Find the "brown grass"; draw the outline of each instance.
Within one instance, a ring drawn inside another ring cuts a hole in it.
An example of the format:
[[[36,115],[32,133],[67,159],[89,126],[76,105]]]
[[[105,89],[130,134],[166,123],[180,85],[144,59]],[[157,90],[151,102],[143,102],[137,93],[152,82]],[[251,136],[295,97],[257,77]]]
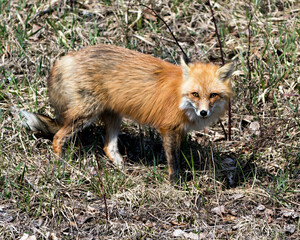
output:
[[[299,239],[300,178],[299,167],[299,109],[300,81],[299,21],[300,7],[297,1],[261,1],[256,7],[254,2],[234,1],[211,1],[217,21],[226,61],[234,60],[237,66],[233,80],[235,96],[232,102],[232,141],[225,141],[221,127],[217,124],[203,131],[191,133],[184,144],[183,152],[188,161],[182,164],[182,174],[186,181],[181,187],[171,187],[167,180],[167,170],[160,138],[156,132],[146,126],[141,127],[128,120],[124,121],[120,138],[120,146],[127,162],[126,172],[119,172],[107,163],[104,157],[93,153],[103,151],[103,129],[99,125],[78,134],[69,144],[66,158],[58,160],[53,156],[50,140],[38,138],[23,128],[19,119],[13,116],[10,109],[12,107],[52,114],[47,98],[46,80],[54,60],[68,52],[101,42],[125,47],[149,54],[171,62],[177,62],[181,53],[164,25],[134,1],[77,1],[54,1],[50,13],[48,1],[1,0],[0,5],[0,160],[0,239],[20,239],[26,233],[39,239],[140,239]],[[152,7],[165,19],[192,60],[221,63],[219,49],[209,8],[206,3],[188,0],[175,1],[152,1]],[[105,206],[97,172],[96,158],[101,160],[101,174],[107,200],[108,222],[106,218]],[[251,79],[247,62],[249,39],[251,44],[249,59],[252,68]],[[248,25],[252,13],[252,17],[249,36]]]

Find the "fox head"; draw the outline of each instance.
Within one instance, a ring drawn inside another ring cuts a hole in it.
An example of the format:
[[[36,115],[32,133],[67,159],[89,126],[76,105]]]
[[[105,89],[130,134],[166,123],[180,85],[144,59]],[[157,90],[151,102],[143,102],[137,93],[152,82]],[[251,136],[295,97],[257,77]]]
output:
[[[201,119],[215,118],[219,118],[223,114],[227,107],[227,103],[232,95],[232,90],[230,78],[234,69],[234,64],[230,63],[220,67],[213,64],[195,63],[190,63],[188,64],[181,58],[182,75],[183,79],[181,91],[182,96],[179,108],[184,111],[188,117],[190,121],[195,121],[200,118]]]

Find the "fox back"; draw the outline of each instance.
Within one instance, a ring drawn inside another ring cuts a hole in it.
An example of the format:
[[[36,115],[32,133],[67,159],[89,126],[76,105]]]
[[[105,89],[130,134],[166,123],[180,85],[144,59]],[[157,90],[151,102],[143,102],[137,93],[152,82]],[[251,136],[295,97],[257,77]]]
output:
[[[185,131],[193,129],[200,129],[219,119],[225,111],[228,101],[232,95],[230,77],[233,71],[233,63],[220,67],[213,64],[195,63],[187,63],[182,59],[179,66],[170,63],[145,54],[119,47],[100,44],[95,46],[88,47],[77,52],[72,52],[55,62],[48,81],[48,91],[50,102],[55,111],[56,119],[50,119],[45,116],[26,112],[21,112],[27,120],[27,126],[32,129],[47,129],[48,133],[54,134],[53,146],[55,154],[60,155],[61,149],[66,139],[80,128],[89,125],[93,122],[101,119],[105,123],[106,129],[105,145],[104,150],[111,160],[117,165],[122,165],[122,158],[117,149],[117,138],[122,117],[128,117],[142,124],[148,124],[153,126],[161,132],[164,142],[164,146],[169,166],[170,180],[178,174],[178,164],[174,159],[179,157],[175,154],[174,147],[178,150],[181,137]]]
[[[179,122],[181,116],[177,114],[180,98],[181,74],[182,76],[181,68],[148,55],[117,47],[105,45],[98,45],[98,46],[87,48],[75,54],[69,54],[55,63],[48,82],[49,97],[59,119],[69,118],[74,119],[80,116],[84,115],[89,118],[100,114],[105,110],[113,111],[144,124],[150,124],[156,126],[163,126],[172,125],[172,122]]]
[[[159,128],[172,128],[179,125],[188,125],[184,127],[198,127],[200,121],[201,128],[220,117],[226,108],[226,104],[232,93],[229,79],[218,72],[219,67],[212,64],[195,63],[189,66],[184,63],[180,67],[145,54],[119,47],[101,44],[96,46],[86,48],[76,53],[71,53],[56,62],[48,80],[48,91],[51,104],[54,108],[59,121],[63,122],[65,118],[73,120],[83,115],[88,118],[98,115],[105,110],[110,110],[135,120],[143,124],[149,124]],[[208,110],[209,106],[219,101],[223,102],[213,108],[205,118],[198,114],[201,108]],[[218,97],[208,103],[210,93],[219,93]],[[199,97],[193,97],[192,92],[198,92]],[[213,119],[209,120],[211,114]]]

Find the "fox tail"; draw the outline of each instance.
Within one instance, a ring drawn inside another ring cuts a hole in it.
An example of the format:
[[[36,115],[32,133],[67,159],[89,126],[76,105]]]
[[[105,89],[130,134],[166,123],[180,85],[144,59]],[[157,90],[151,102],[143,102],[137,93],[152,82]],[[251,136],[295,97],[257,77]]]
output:
[[[48,116],[42,114],[29,112],[24,110],[17,110],[16,108],[12,107],[11,109],[14,116],[17,117],[21,117],[22,123],[22,124],[25,128],[29,129],[34,132],[46,137],[53,137],[57,131],[61,128],[60,124],[54,119],[53,119]]]

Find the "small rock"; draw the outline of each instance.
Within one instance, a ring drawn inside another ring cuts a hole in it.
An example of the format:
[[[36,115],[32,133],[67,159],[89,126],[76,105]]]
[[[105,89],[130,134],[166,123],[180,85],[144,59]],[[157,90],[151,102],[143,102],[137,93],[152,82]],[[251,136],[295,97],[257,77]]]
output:
[[[190,206],[190,201],[184,201],[185,204],[188,209]]]
[[[212,212],[220,216],[223,216],[221,215],[225,214],[225,209],[224,205],[222,205],[217,207],[216,207],[211,210],[211,212]]]
[[[232,171],[236,169],[236,160],[233,159],[228,157],[221,161],[221,166],[223,171]]]
[[[29,236],[28,234],[24,233],[22,237],[21,236],[20,240],[27,240]]]
[[[229,185],[232,187],[236,186],[235,185],[234,174],[235,169],[236,171],[236,160],[235,160],[231,158],[225,158],[225,159],[221,161],[221,165],[222,171],[226,176],[228,180]]]
[[[236,216],[237,216],[238,213],[236,209],[231,209],[230,212],[231,215]]]
[[[260,125],[259,122],[255,121],[256,122],[251,122],[249,126],[249,128],[252,133],[253,134],[258,135],[260,134],[260,130],[258,129],[260,129]]]
[[[257,210],[262,211],[264,211],[266,207],[264,205],[260,204],[257,208]]]
[[[287,211],[288,210],[283,210],[282,212],[282,216],[286,218],[290,218],[295,219],[299,217],[299,214],[293,210]]]
[[[270,216],[274,215],[274,214],[273,210],[269,209],[267,209],[266,208],[265,213]]]
[[[86,194],[88,200],[91,200],[93,195],[89,190]]]
[[[145,224],[148,228],[152,228],[154,226],[152,222],[149,220],[147,220]]]
[[[184,236],[185,238],[190,239],[196,240],[199,239],[198,235],[194,233],[190,232],[191,233],[185,233]]]
[[[236,193],[238,194],[235,194],[229,197],[231,199],[235,200],[240,199],[244,197],[244,194],[240,193]]]
[[[234,231],[238,229],[239,229],[240,225],[240,223],[239,223],[236,225],[232,226],[232,230],[234,230]]]
[[[292,224],[287,224],[286,226],[285,224],[284,231],[287,233],[293,234],[295,232],[296,228],[296,226]]]
[[[51,233],[50,235],[52,240],[58,240],[58,239],[55,234],[56,233]]]
[[[199,239],[205,239],[203,238],[199,238],[201,237],[197,234],[190,232],[191,233],[187,233],[180,229],[176,229],[173,233],[173,236],[176,237],[180,237],[186,239],[198,240]]]
[[[122,216],[126,216],[126,212],[125,212],[124,208],[123,208],[119,210],[119,214]]]
[[[179,237],[183,236],[185,232],[184,231],[180,229],[176,229],[173,233],[174,238],[175,237]]]
[[[24,233],[24,235],[19,239],[22,240],[36,240],[37,239],[34,235],[30,236],[28,234]]]

